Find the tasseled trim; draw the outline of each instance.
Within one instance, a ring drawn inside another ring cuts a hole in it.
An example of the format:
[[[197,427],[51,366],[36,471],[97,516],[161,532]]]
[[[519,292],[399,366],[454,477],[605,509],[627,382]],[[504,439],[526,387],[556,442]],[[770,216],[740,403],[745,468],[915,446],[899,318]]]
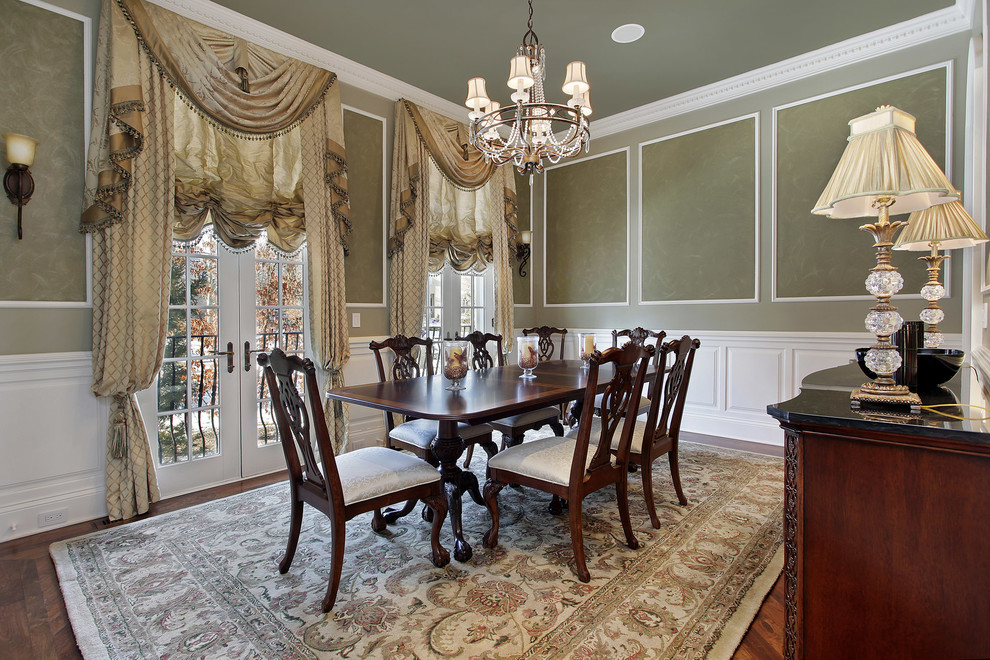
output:
[[[126,439],[127,435],[126,414],[124,409],[126,394],[114,394],[112,408],[108,438],[108,449],[111,457],[115,459],[123,459],[126,454]]]

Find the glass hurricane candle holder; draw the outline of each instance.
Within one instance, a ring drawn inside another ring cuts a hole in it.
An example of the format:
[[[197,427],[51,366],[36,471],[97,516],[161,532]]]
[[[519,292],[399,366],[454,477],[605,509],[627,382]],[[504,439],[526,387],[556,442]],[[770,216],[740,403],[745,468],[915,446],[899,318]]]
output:
[[[579,344],[579,352],[580,358],[583,362],[582,369],[589,369],[589,362],[591,355],[596,351],[595,336],[593,333],[581,333],[578,338]]]
[[[539,362],[538,337],[533,337],[520,337],[517,339],[518,353],[518,366],[524,371],[520,378],[527,379],[537,378],[533,372]]]
[[[452,383],[445,389],[451,391],[459,391],[465,389],[462,382],[466,375],[468,370],[467,341],[461,340],[444,340],[443,345],[443,351],[444,361],[442,370],[443,376]]]

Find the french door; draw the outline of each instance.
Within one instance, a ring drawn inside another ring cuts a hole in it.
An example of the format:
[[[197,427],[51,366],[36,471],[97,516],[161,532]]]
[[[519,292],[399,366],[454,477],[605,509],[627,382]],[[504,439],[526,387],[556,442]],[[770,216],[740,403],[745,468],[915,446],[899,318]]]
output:
[[[220,246],[212,231],[206,230],[196,243],[173,243],[167,341],[163,365],[155,384],[138,397],[148,431],[163,496],[169,496],[284,468],[284,462],[267,391],[255,354],[278,347],[290,354],[306,353],[304,303],[306,297],[304,252],[292,258],[283,257],[266,245],[243,253],[233,253]]]

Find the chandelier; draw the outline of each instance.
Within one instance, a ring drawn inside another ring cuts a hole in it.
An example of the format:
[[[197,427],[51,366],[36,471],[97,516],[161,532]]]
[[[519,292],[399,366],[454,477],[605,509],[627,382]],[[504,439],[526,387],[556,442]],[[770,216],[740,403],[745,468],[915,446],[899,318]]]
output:
[[[499,165],[513,161],[521,174],[542,173],[544,159],[556,164],[561,158],[576,156],[584,146],[586,152],[590,147],[589,117],[592,111],[584,62],[571,62],[568,66],[562,91],[572,97],[565,104],[549,103],[545,100],[543,84],[545,77],[545,51],[533,29],[533,6],[530,0],[528,30],[510,63],[507,86],[516,91],[510,96],[514,104],[503,108],[499,103],[488,98],[483,77],[469,79],[467,100],[471,143],[485,155],[486,160]]]

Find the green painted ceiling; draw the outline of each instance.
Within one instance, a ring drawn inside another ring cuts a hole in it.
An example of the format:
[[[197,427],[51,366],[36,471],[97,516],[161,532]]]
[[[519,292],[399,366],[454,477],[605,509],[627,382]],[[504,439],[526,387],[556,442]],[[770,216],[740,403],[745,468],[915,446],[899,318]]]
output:
[[[586,61],[595,112],[594,120],[746,72],[953,5],[952,0],[672,0],[534,0],[534,29],[547,52],[547,100],[563,102],[561,86],[568,61]],[[506,105],[510,91],[505,85],[509,62],[526,29],[528,10],[525,0],[344,0],[214,0],[224,6],[451,101],[462,105],[468,78],[479,75],[487,79],[489,95]],[[644,25],[647,34],[634,44],[621,45],[610,41],[613,28],[632,21]]]

